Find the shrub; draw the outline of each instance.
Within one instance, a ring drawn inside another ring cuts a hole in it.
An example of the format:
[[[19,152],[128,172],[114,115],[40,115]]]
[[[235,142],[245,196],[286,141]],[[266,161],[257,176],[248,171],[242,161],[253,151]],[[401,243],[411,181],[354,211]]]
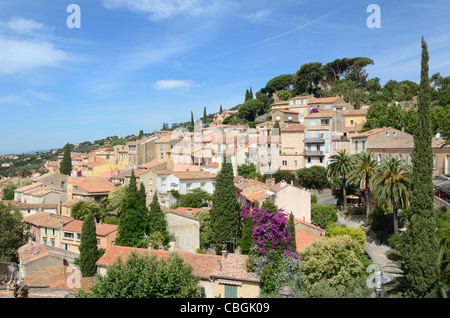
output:
[[[330,205],[318,204],[312,204],[311,207],[311,222],[314,224],[318,225],[320,227],[324,228],[330,223],[335,223],[338,219],[337,215],[337,211],[334,206]]]

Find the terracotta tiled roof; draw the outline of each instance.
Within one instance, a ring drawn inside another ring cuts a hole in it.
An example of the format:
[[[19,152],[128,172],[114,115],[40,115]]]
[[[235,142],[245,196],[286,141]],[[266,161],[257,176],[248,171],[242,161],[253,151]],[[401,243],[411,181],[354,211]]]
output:
[[[28,185],[20,188],[16,188],[18,189],[14,190],[14,192],[25,192],[30,190],[33,189],[43,186],[43,183],[37,182],[38,183],[34,183],[30,185]]]
[[[117,231],[118,225],[96,223],[96,234],[99,236],[105,236],[115,231]],[[65,225],[62,229],[68,231],[77,232],[81,233],[82,229],[83,221],[77,220],[73,220],[73,221]]]
[[[36,196],[42,196],[47,194],[53,192],[53,190],[49,188],[45,187],[41,187],[39,188],[30,190],[25,192],[24,194]]]
[[[191,211],[193,215],[197,213],[198,211],[203,210],[205,209],[203,208],[193,208],[183,207],[179,207],[173,210],[180,212],[184,214],[186,214],[188,210],[192,210]]]
[[[72,199],[67,201],[63,203],[62,202],[62,206],[67,207],[71,207],[76,203],[80,201],[79,199],[73,198]]]
[[[38,227],[42,227],[55,228],[59,229],[62,223],[62,225],[64,225],[74,220],[73,218],[55,214],[47,212],[41,212],[28,216],[24,217],[23,220],[28,223],[34,225]]]
[[[299,96],[295,97],[289,99],[291,100],[306,99],[310,97],[308,96]]]
[[[18,209],[24,209],[22,210],[29,209],[40,209],[38,208],[45,209],[57,209],[57,203],[22,203],[24,202],[9,200],[11,201],[5,200],[1,201],[4,205],[8,205],[9,204]]]
[[[340,99],[340,96],[337,96],[335,97],[318,98],[309,103],[312,103],[310,104],[325,103],[332,103]]]
[[[332,117],[337,113],[334,111],[320,111],[316,113],[312,113],[305,117],[308,118],[316,118],[327,117]]]
[[[212,162],[208,164],[203,166],[204,167],[219,167],[219,163],[216,162]]]
[[[77,177],[75,178],[71,178],[71,182],[75,185],[87,192],[108,192],[114,189],[116,187],[105,178],[99,177]]]
[[[42,257],[50,255],[57,258],[62,259],[68,257],[74,259],[79,255],[69,251],[59,248],[43,244],[37,244],[33,241],[22,246],[18,249],[18,253],[21,263],[25,265]]]
[[[257,282],[261,282],[260,278],[256,273],[247,271],[247,266],[248,256],[236,253],[227,253],[226,256],[222,257],[220,261],[220,267],[216,267],[211,273],[211,277],[228,279],[237,280]]]
[[[295,235],[297,251],[300,252],[314,241],[323,238],[318,235],[314,235],[314,234],[306,230],[298,231]]]
[[[360,133],[351,137],[352,138],[364,138],[372,135],[378,133],[391,129],[393,129],[390,127],[385,127],[381,128],[377,128],[367,131]]]
[[[160,169],[162,170],[154,170],[153,172],[158,175],[169,175],[173,172],[169,170]]]
[[[408,137],[403,137],[396,139],[392,139],[387,141],[381,142],[375,145],[369,146],[368,149],[402,149],[413,150],[414,148],[414,141],[413,136],[406,136]],[[433,137],[432,140],[432,148],[436,149],[440,149],[441,145],[443,144],[444,140],[440,139],[437,139]],[[448,145],[443,149],[450,149],[450,145]]]
[[[134,252],[140,255],[155,255],[159,260],[168,258],[172,253],[177,253],[180,257],[184,259],[185,263],[192,265],[194,275],[197,275],[203,278],[208,278],[211,272],[222,257],[217,255],[202,254],[180,251],[174,252],[170,251],[149,249],[126,247],[116,245],[108,249],[102,257],[98,260],[96,264],[102,266],[112,266],[117,261],[119,257],[125,262],[133,251]]]
[[[344,116],[359,115],[366,115],[368,110],[369,109],[362,108],[360,109],[354,109],[342,110],[338,110],[338,112],[343,114]]]
[[[171,174],[181,180],[201,179],[215,179],[217,174],[200,171],[172,171]]]
[[[282,132],[302,131],[304,131],[305,128],[304,125],[300,124],[291,124],[293,125],[288,125],[282,128],[281,131]]]
[[[147,169],[152,168],[156,166],[161,165],[168,162],[166,161],[168,160],[155,160],[148,162],[144,164],[138,166],[138,168]]]

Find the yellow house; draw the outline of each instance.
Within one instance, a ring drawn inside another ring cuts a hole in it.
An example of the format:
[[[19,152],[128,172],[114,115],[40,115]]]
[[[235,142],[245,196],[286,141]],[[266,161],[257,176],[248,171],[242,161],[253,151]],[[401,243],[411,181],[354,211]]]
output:
[[[298,124],[293,124],[285,126],[281,130],[281,146],[279,158],[280,164],[280,169],[283,170],[296,171],[301,168],[305,168],[305,162],[303,153],[304,151],[304,125]]]
[[[65,225],[73,221],[74,219],[70,217],[60,215],[47,212],[41,212],[22,218],[27,224],[31,225],[31,240],[36,243],[40,244],[44,244],[55,247],[61,248],[61,228]]]
[[[76,253],[79,253],[79,247],[81,240],[81,236],[83,221],[78,220],[74,220],[61,228],[61,239],[60,244],[63,249]],[[98,248],[102,248],[106,250],[110,249],[114,244],[116,238],[118,225],[96,223],[97,245]]]
[[[73,198],[61,204],[61,215],[68,217],[72,217],[72,209],[74,204],[80,201],[81,200]]]
[[[339,111],[343,116],[345,119],[345,127],[349,127],[362,126],[364,123],[366,119],[367,109],[346,109],[348,110],[343,110]]]

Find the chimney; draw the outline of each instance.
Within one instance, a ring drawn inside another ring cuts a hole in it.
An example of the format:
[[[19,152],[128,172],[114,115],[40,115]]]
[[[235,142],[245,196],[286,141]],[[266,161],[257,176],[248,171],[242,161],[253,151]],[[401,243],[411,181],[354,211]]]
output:
[[[218,261],[216,264],[216,269],[218,270],[222,270],[222,265],[221,261]]]
[[[151,243],[148,244],[148,249],[153,249],[154,247],[155,246]]]
[[[223,258],[227,258],[228,252],[229,251],[223,250],[222,253]]]
[[[241,248],[239,245],[235,250],[235,254],[241,255]]]

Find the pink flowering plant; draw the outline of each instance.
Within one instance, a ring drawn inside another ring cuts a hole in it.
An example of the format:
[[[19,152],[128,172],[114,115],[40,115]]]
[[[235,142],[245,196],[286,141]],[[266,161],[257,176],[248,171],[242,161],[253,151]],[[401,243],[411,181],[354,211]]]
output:
[[[258,207],[252,207],[248,203],[245,208],[241,211],[241,218],[245,219],[249,216],[253,221],[252,237],[253,245],[249,253],[250,259],[250,269],[259,275],[264,283],[263,291],[267,294],[276,293],[287,281],[296,286],[301,284],[303,275],[298,271],[298,264],[301,260],[300,256],[290,247],[291,235],[288,229],[288,216],[282,209],[278,209],[278,213],[272,213]]]

